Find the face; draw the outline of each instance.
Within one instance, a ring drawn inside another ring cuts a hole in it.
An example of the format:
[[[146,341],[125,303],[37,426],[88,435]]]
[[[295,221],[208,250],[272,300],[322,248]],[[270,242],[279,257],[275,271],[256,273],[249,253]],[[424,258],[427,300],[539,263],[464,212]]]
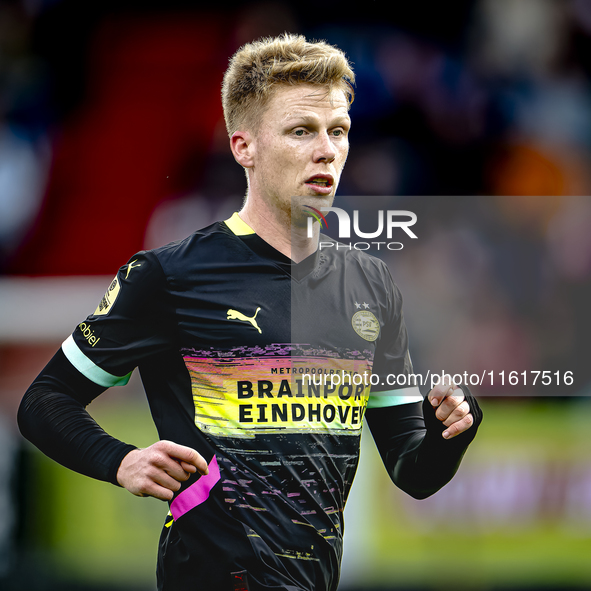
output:
[[[296,207],[292,217],[292,197],[298,197],[297,202],[317,208],[331,206],[348,153],[348,134],[351,122],[348,113],[348,103],[342,90],[304,84],[296,86],[284,86],[277,89],[264,112],[259,128],[252,136],[252,166],[249,170],[249,193],[263,199],[280,220],[300,226],[306,223],[308,215],[303,213]]]

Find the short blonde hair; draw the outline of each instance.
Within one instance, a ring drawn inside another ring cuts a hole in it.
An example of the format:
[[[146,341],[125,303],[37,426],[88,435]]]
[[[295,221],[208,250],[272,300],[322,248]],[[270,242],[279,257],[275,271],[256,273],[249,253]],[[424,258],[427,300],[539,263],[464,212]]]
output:
[[[350,106],[354,97],[353,86],[355,79],[350,63],[342,51],[323,41],[309,43],[303,35],[286,34],[273,38],[264,38],[241,47],[234,55],[224,76],[222,88],[222,102],[227,131],[230,136],[241,127],[256,128],[264,110],[277,85],[305,83],[342,89]]]

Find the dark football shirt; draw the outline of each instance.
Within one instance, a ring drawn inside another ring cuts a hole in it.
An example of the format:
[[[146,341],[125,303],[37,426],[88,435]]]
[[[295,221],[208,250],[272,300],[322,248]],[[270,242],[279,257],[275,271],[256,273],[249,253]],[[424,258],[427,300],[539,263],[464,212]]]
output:
[[[324,247],[297,265],[266,243],[235,214],[231,219],[213,224],[182,241],[136,255],[120,269],[97,308],[62,345],[63,353],[84,376],[104,387],[125,384],[135,367],[139,368],[159,437],[196,449],[210,465],[208,476],[193,475],[175,495],[162,531],[158,562],[159,589],[175,591],[202,589],[283,589],[320,591],[336,589],[342,552],[343,510],[357,466],[364,409],[422,401],[417,387],[391,387],[392,376],[408,377],[412,373],[400,294],[383,261],[322,238]]]

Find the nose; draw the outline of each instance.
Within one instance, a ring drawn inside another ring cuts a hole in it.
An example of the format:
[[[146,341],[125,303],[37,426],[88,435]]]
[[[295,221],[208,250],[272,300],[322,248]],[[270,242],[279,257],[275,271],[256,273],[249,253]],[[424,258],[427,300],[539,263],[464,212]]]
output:
[[[331,137],[327,132],[320,132],[318,135],[317,141],[314,152],[314,162],[322,162],[331,163],[335,158],[337,153]]]

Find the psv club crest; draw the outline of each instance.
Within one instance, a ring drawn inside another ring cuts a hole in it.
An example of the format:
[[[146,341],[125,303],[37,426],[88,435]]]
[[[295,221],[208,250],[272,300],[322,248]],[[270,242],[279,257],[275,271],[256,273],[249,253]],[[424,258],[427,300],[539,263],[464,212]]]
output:
[[[375,315],[370,310],[360,310],[354,314],[351,321],[353,328],[357,334],[367,341],[372,342],[378,338],[380,330],[380,325]]]

